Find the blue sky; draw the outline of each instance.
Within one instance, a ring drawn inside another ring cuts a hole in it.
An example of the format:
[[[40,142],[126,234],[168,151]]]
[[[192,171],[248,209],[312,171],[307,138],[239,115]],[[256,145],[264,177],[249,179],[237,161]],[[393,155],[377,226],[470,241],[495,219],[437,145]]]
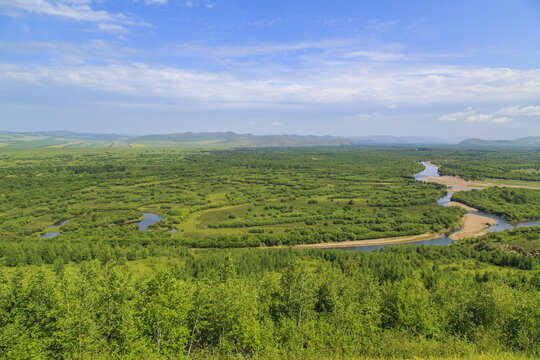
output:
[[[540,0],[347,1],[133,0],[0,0],[0,130],[12,131],[65,130],[106,133],[143,134],[194,131],[229,131],[258,134],[301,134],[355,136],[378,135],[432,135],[455,139],[468,137],[513,138],[540,134]]]

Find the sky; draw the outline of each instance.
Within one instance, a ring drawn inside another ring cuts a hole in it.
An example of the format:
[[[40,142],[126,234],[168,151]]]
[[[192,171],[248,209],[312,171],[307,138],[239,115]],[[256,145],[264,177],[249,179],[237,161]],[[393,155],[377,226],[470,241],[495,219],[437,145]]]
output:
[[[391,135],[400,136],[435,136],[450,139],[477,137],[489,139],[510,139],[528,136],[540,136],[540,0],[412,0],[408,1],[314,0],[0,0],[0,131],[66,130],[97,133],[140,134],[229,131],[257,134],[301,134],[347,136]]]

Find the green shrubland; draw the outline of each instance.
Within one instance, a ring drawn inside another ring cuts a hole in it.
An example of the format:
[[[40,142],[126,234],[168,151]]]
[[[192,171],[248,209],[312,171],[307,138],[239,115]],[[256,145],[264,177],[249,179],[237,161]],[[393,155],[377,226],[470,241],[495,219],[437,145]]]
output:
[[[443,186],[415,181],[412,174],[423,169],[418,160],[466,156],[451,149],[381,148],[343,148],[264,149],[191,151],[165,149],[4,151],[0,156],[0,357],[8,359],[172,359],[181,358],[230,359],[356,359],[379,358],[480,359],[537,358],[540,354],[540,293],[539,252],[540,227],[523,228],[460,241],[449,246],[394,246],[370,253],[340,250],[260,249],[260,245],[287,245],[419,234],[455,228],[465,210],[438,206],[436,200],[446,192]],[[508,213],[522,214],[538,205],[534,192],[507,192]],[[494,189],[466,195],[488,206],[506,190]],[[154,212],[164,218],[145,231],[136,230],[143,212]],[[510,152],[492,157],[480,156],[497,165],[499,157],[521,161],[520,152]],[[61,231],[59,237],[39,239],[46,231]],[[69,219],[61,228],[48,228]],[[528,206],[516,207],[522,197]],[[498,211],[494,205],[485,211]]]

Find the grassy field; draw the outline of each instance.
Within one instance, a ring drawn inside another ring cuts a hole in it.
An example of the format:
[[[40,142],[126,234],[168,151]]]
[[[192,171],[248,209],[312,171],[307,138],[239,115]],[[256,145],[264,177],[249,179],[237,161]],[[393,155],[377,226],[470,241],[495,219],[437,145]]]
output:
[[[72,219],[61,229],[62,235],[57,239],[74,244],[97,238],[124,239],[122,244],[160,241],[198,247],[230,247],[329,242],[381,238],[423,234],[457,227],[464,212],[457,208],[445,208],[436,204],[436,199],[444,193],[444,186],[415,181],[412,175],[423,168],[417,161],[439,157],[458,157],[454,151],[435,149],[425,153],[406,148],[295,148],[228,150],[187,150],[144,148],[77,149],[73,148],[6,151],[0,154],[0,199],[0,238],[12,242],[33,242],[50,229],[46,227],[61,220]],[[162,215],[163,220],[151,226],[148,232],[138,231],[136,226],[144,211]],[[490,169],[509,163],[513,156],[517,162],[525,156],[520,152],[506,152],[491,160]],[[489,212],[488,198],[479,197],[475,204]],[[475,159],[466,167],[470,173],[475,171]],[[486,161],[480,163],[479,172],[486,167]],[[527,194],[536,194],[536,190],[526,190]]]
[[[528,187],[535,187],[540,188],[540,181],[532,181],[520,180],[502,179],[490,178],[486,178],[484,182],[505,185],[521,186]],[[531,168],[531,172],[535,172],[538,170],[532,169]]]
[[[135,222],[146,212],[156,213],[165,219],[151,226],[151,231],[175,242],[199,246],[252,246],[257,244],[306,243],[414,235],[455,227],[463,213],[460,209],[443,208],[437,205],[435,200],[444,193],[440,186],[421,183],[414,180],[411,174],[422,169],[414,155],[391,149],[377,151],[367,148],[345,149],[260,149],[240,151],[189,151],[145,149],[124,150],[112,148],[108,150],[67,150],[51,149],[37,153],[29,151],[6,152],[0,158],[2,193],[0,236],[6,239],[35,239],[47,231],[47,226],[60,220],[71,219],[62,229],[62,238],[81,241],[88,237],[105,234],[142,240],[150,235],[136,231]]]

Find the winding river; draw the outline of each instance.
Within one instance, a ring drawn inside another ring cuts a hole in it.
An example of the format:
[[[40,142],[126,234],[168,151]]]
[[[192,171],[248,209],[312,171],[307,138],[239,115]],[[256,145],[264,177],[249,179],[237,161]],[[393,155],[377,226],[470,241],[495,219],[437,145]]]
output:
[[[514,226],[498,216],[478,211],[469,211],[469,213],[487,217],[495,220],[498,224],[490,226],[487,230],[489,232],[495,232],[507,230],[511,230],[518,227],[536,226],[540,225],[540,220],[521,222]],[[435,238],[419,241],[403,243],[401,245],[405,244],[410,245],[447,245],[453,242],[455,240],[450,239],[449,236],[462,230],[459,228]],[[425,168],[421,172],[414,174],[415,180],[426,182],[424,178],[431,177],[439,177],[438,167],[434,165],[422,162]],[[446,195],[438,199],[437,203],[442,206],[449,206],[453,194],[452,189],[472,190],[471,188],[452,186],[447,186],[448,191]],[[339,249],[358,251],[366,251],[379,250],[383,247],[388,246],[394,246],[399,244],[381,244],[383,245],[344,247]]]

